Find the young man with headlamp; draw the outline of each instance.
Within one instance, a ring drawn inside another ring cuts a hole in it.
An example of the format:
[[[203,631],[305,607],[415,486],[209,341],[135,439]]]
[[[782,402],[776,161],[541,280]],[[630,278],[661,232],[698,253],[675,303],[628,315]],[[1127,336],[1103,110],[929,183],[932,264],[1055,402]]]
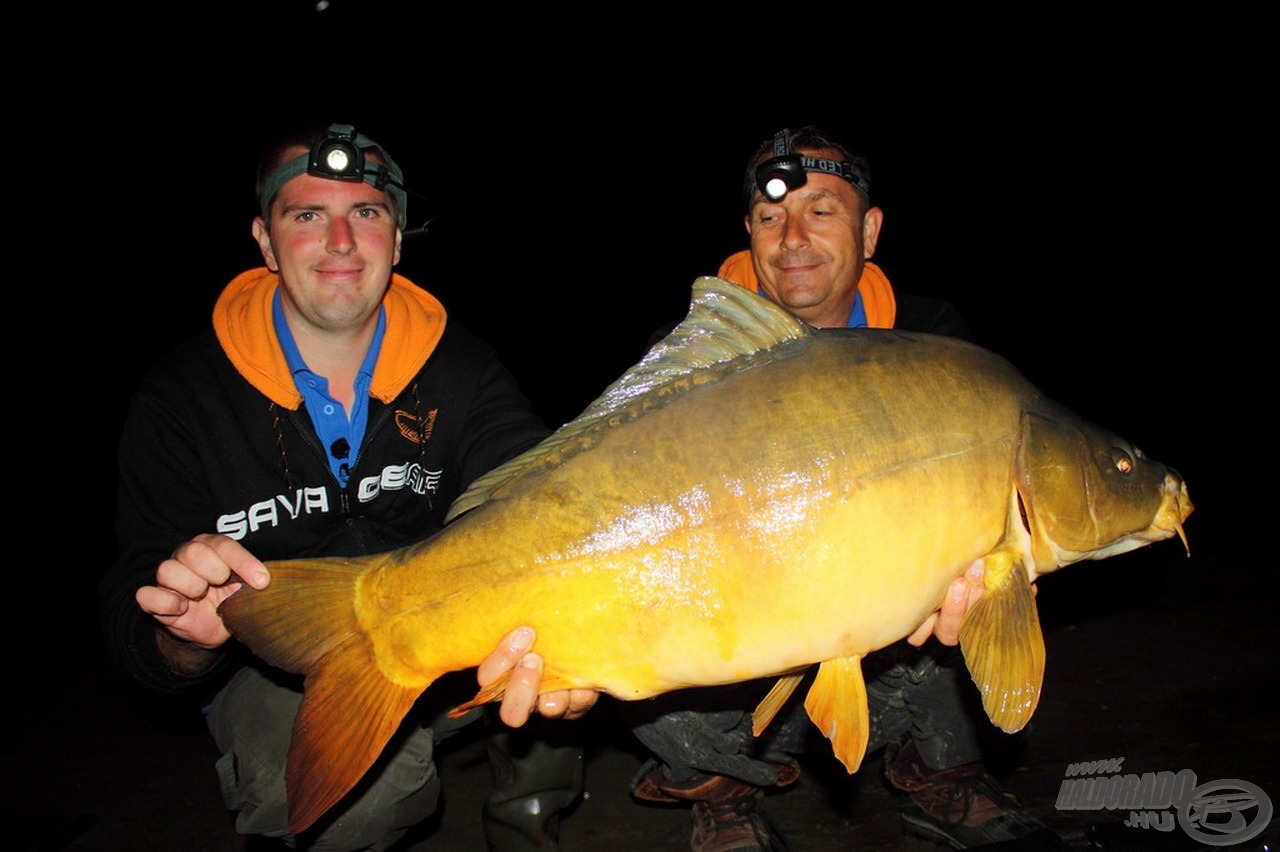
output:
[[[120,445],[117,529],[122,552],[100,586],[109,650],[128,676],[158,693],[210,696],[206,721],[222,756],[217,766],[225,801],[235,813],[238,832],[288,840],[284,764],[301,692],[299,680],[264,665],[232,640],[216,608],[245,582],[258,589],[271,581],[262,559],[383,552],[421,539],[442,527],[446,510],[471,481],[549,435],[493,349],[459,324],[431,294],[392,271],[399,261],[407,200],[402,172],[385,150],[347,124],[289,135],[262,157],[257,186],[261,213],[251,226],[266,266],[245,271],[227,285],[214,307],[212,328],[154,364],[132,398]],[[386,849],[434,811],[440,786],[432,758],[434,742],[479,717],[450,720],[442,715],[411,725],[368,774],[372,782],[339,804],[301,840],[309,850]],[[580,747],[553,749],[535,738],[521,759],[504,754],[500,788],[486,805],[486,834],[493,850],[555,849],[557,814],[575,800],[583,784]],[[542,667],[529,630],[520,628],[505,638],[476,673],[481,684],[513,670],[500,711],[508,725],[522,726],[532,714],[575,719],[595,703],[595,693],[580,690],[538,695]]]
[[[898,328],[970,338],[968,326],[950,303],[895,291],[873,257],[884,214],[870,202],[870,168],[831,133],[813,126],[781,131],[758,148],[744,175],[745,222],[751,247],[724,260],[718,275],[754,290],[816,327]],[[982,594],[981,562],[955,581],[938,611],[908,639],[864,658],[871,726],[868,753],[887,746],[886,775],[891,785],[903,794],[901,813],[908,831],[960,849],[1016,839],[1054,837],[988,774],[982,763],[985,741],[999,733],[987,719],[958,649],[959,627],[966,608]],[[798,700],[757,739],[751,735],[751,712],[772,683],[756,683],[700,691],[701,705],[688,693],[658,697],[646,707],[622,706],[635,734],[655,755],[636,776],[632,793],[643,801],[692,803],[692,848],[697,852],[784,850],[785,843],[760,806],[764,788],[786,787],[800,776],[793,755],[809,750],[805,742],[817,733]],[[931,634],[940,642],[924,646]]]

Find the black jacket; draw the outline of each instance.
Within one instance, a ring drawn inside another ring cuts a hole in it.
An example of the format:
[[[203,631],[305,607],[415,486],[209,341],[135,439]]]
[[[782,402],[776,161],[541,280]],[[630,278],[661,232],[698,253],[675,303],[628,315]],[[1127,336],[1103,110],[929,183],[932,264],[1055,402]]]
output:
[[[245,379],[212,331],[187,342],[151,369],[131,399],[119,450],[117,532],[121,547],[118,560],[99,584],[108,655],[134,680],[153,691],[174,693],[218,684],[237,664],[236,648],[231,646],[213,670],[193,679],[172,672],[155,646],[156,623],[133,600],[136,588],[154,582],[156,567],[181,543],[202,532],[224,533],[240,541],[259,559],[382,552],[417,541],[440,529],[451,502],[477,477],[538,442],[549,433],[491,347],[451,319],[430,353],[414,372],[408,363],[399,391],[388,403],[371,396],[366,431],[345,489],[340,488],[306,410],[276,403]],[[398,327],[389,320],[382,353],[396,352]]]

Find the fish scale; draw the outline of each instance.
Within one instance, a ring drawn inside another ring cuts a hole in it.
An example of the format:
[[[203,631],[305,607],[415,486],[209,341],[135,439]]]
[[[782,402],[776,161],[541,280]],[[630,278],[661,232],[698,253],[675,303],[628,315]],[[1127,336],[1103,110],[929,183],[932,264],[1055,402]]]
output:
[[[777,676],[776,686],[756,710],[753,728],[761,733],[812,665],[818,667],[804,705],[850,773],[860,765],[869,733],[861,657],[907,636],[938,606],[950,582],[978,558],[986,559],[985,595],[965,615],[960,646],[992,720],[1007,731],[1024,727],[1038,701],[1045,656],[1030,582],[1072,562],[1115,554],[1183,533],[1192,505],[1179,474],[1047,398],[1001,356],[957,339],[887,330],[813,329],[769,301],[729,282],[707,277],[696,282],[687,319],[577,417],[534,448],[477,480],[451,507],[448,526],[424,542],[389,553],[350,559],[283,560],[269,564],[273,580],[264,590],[244,587],[219,608],[230,631],[266,661],[307,676],[286,773],[292,833],[307,828],[361,778],[420,694],[445,673],[474,667],[517,625],[533,626],[544,663],[543,690],[592,687],[629,701],[687,688]],[[505,681],[486,685],[455,714],[501,697]]]

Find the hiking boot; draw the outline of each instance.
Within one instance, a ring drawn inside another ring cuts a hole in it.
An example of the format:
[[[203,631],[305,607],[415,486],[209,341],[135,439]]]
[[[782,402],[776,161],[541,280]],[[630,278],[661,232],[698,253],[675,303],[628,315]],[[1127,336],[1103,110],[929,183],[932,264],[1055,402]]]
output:
[[[947,844],[956,849],[966,849],[1025,838],[1035,832],[1049,832],[1048,828],[1028,812],[1016,796],[1001,787],[983,766],[977,762],[941,770],[933,769],[923,762],[914,744],[908,744],[886,762],[886,776],[891,785],[906,794],[899,808],[908,834]]]
[[[688,781],[678,782],[665,779],[660,766],[641,778],[633,792],[638,799],[661,802],[693,802],[691,848],[695,852],[788,852],[785,841],[762,807],[764,793],[762,789],[730,777],[719,775],[697,775]],[[789,766],[779,767],[780,785],[790,784],[798,778],[798,770]]]

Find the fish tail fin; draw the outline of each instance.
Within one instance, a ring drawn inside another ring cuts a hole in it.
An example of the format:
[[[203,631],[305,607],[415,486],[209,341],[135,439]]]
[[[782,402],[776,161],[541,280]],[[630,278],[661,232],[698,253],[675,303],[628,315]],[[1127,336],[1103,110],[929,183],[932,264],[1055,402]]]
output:
[[[985,593],[966,614],[960,630],[960,643],[968,668],[981,693],[984,707],[992,722],[1009,734],[1020,731],[1032,717],[1040,696],[1045,664],[1045,647],[1031,585],[1021,558],[1009,552],[997,551],[985,557]]]
[[[811,720],[831,742],[835,755],[851,774],[858,770],[864,756],[869,738],[869,717],[867,693],[861,667],[861,654],[825,660],[820,664],[816,678],[806,697],[805,707]]]
[[[365,557],[270,562],[271,584],[257,591],[247,585],[220,605],[219,612],[231,633],[269,664],[305,676],[303,699],[294,724],[286,771],[290,832],[297,834],[307,828],[356,784],[378,756],[428,683],[406,685],[389,680],[380,670],[371,639],[359,621],[355,604],[359,576],[380,564]]]
[[[424,688],[400,686],[385,678],[377,669],[368,643],[352,643],[328,655],[306,680],[304,698],[295,721],[286,770],[286,787],[289,810],[289,831],[295,835],[306,829],[356,785],[380,754]]]

